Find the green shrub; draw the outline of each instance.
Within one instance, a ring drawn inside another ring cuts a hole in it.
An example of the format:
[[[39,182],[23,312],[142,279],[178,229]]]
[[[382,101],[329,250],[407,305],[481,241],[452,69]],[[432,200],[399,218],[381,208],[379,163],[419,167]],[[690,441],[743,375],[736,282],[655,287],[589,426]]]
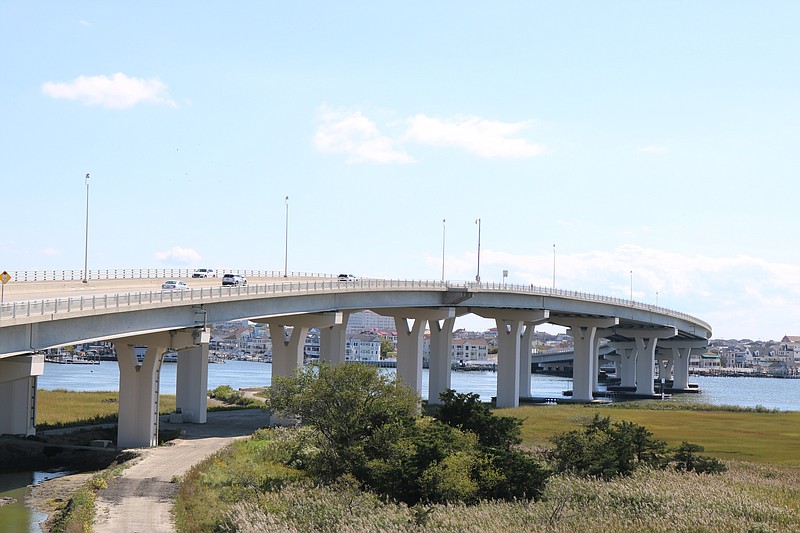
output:
[[[555,446],[552,452],[556,470],[560,472],[571,472],[579,475],[598,476],[604,479],[631,475],[640,464],[658,468],[663,467],[666,463],[666,445],[663,441],[655,440],[647,429],[637,424],[626,421],[611,423],[610,417],[601,417],[596,413],[594,418],[581,429],[557,435],[552,440]]]
[[[675,469],[679,471],[692,471],[700,474],[704,473],[715,474],[724,472],[728,469],[722,462],[714,458],[696,454],[705,450],[703,446],[683,441],[681,445],[672,450],[672,459],[675,463]]]
[[[521,434],[522,420],[512,417],[499,417],[494,415],[489,405],[481,402],[478,394],[472,393],[458,393],[449,389],[439,395],[443,403],[435,412],[436,418],[449,425],[476,434],[482,446],[493,448],[509,448],[514,445],[521,443]]]

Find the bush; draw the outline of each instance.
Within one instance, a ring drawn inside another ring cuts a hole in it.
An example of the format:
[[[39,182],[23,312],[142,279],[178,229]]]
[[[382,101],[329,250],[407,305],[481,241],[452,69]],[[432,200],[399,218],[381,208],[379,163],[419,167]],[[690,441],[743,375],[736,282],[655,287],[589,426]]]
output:
[[[699,474],[705,473],[714,474],[725,472],[727,468],[722,462],[714,458],[696,454],[705,450],[702,446],[683,441],[681,445],[672,450],[672,459],[675,463],[675,469],[679,471],[693,471]]]
[[[493,448],[507,449],[514,445],[521,443],[521,432],[522,420],[512,417],[498,417],[493,414],[489,405],[481,402],[477,393],[458,393],[449,389],[440,394],[443,404],[439,406],[435,414],[436,418],[449,425],[476,434],[482,446]]]
[[[628,476],[640,465],[646,465],[657,468],[663,467],[666,463],[666,444],[662,441],[654,440],[651,433],[644,427],[631,422],[616,422],[612,424],[609,417],[602,418],[596,414],[594,418],[580,430],[575,430],[555,436],[552,440],[555,445],[552,455],[556,470],[560,472],[571,472],[578,475],[597,476],[608,479],[620,476]]]
[[[306,448],[315,452],[299,454],[303,459],[299,463],[318,483],[331,484],[344,477],[352,478],[362,487],[385,497],[412,505],[419,503],[475,503],[482,499],[537,499],[542,491],[549,473],[528,454],[513,447],[520,442],[520,420],[512,418],[497,417],[473,394],[457,394],[450,390],[442,395],[444,403],[437,414],[441,419],[419,416],[419,399],[410,389],[373,367],[353,364],[301,369],[293,378],[276,378],[269,395],[271,407],[281,416],[297,416],[312,430],[313,442],[306,441]]]

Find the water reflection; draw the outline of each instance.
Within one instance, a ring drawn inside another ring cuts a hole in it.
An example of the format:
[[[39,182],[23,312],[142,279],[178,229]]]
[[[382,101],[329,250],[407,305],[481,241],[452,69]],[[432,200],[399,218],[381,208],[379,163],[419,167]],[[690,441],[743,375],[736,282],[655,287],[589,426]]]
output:
[[[0,529],[4,533],[41,533],[42,529],[39,524],[47,518],[46,514],[27,508],[27,497],[31,491],[31,486],[53,478],[63,476],[68,472],[57,472],[23,471],[24,472],[0,473],[0,499],[14,499],[13,503],[0,506]]]

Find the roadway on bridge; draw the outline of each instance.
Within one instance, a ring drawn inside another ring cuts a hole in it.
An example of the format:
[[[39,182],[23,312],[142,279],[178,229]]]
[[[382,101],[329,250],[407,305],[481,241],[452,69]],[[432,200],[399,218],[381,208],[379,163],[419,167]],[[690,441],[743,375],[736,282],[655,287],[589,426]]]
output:
[[[86,283],[79,281],[57,281],[11,282],[5,285],[4,302],[14,302],[43,299],[66,298],[78,298],[82,296],[100,296],[108,294],[124,294],[130,292],[144,292],[149,291],[160,292],[162,283],[168,279],[180,279],[186,282],[190,289],[194,288],[221,287],[222,277],[215,278],[135,278],[90,280]],[[273,284],[316,280],[332,281],[336,278],[308,277],[247,277],[248,284]]]

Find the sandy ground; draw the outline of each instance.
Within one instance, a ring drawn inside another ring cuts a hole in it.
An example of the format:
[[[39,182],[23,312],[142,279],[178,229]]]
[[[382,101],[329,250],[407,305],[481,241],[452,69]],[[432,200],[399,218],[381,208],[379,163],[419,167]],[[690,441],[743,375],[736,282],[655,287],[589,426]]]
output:
[[[247,437],[260,427],[265,427],[268,422],[267,412],[259,409],[207,413],[207,424],[170,424],[162,421],[160,426],[164,429],[179,427],[183,430],[182,436],[167,445],[154,448],[136,450],[140,455],[120,476],[110,482],[107,488],[98,492],[94,533],[151,532],[155,533],[175,531],[171,513],[178,487],[175,480],[182,475],[193,465],[238,438]],[[32,503],[44,512],[51,513],[59,503],[67,500],[92,474],[77,474],[48,481],[34,488],[31,497]]]

